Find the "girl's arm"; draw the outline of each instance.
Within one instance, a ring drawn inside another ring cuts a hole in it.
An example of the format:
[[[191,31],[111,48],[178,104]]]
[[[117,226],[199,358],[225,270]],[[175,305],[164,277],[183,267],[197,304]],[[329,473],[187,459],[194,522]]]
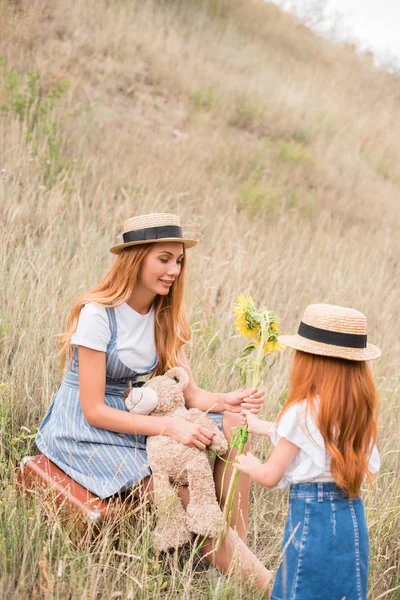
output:
[[[265,464],[262,462],[250,452],[247,452],[246,455],[240,455],[236,457],[237,467],[239,470],[250,475],[255,482],[267,487],[273,487],[281,480],[286,470],[295,457],[299,449],[296,445],[290,442],[285,438],[281,438]]]
[[[264,390],[256,390],[249,388],[241,388],[232,392],[226,393],[215,393],[204,390],[197,386],[192,373],[188,359],[182,347],[178,354],[178,358],[180,365],[187,371],[189,378],[189,382],[184,391],[185,400],[188,408],[197,408],[203,411],[220,412],[227,411],[239,413],[246,407],[253,412],[259,412],[261,406],[264,400]]]
[[[168,435],[185,445],[198,447],[202,450],[211,443],[214,433],[205,428],[193,423],[188,423],[180,419],[173,419],[169,417],[140,415],[110,407],[105,404],[106,356],[104,352],[93,350],[83,346],[78,346],[80,402],[84,416],[89,425],[115,432],[146,435],[156,435],[161,434]]]
[[[247,410],[243,410],[242,415],[243,419],[242,426],[247,425],[249,433],[253,433],[257,435],[269,436],[269,435],[275,424],[273,421],[268,421],[261,419],[256,415]]]

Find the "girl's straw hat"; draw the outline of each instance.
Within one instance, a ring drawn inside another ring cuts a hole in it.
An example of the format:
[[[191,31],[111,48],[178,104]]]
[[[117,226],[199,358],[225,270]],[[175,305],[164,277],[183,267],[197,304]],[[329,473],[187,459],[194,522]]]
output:
[[[144,244],[149,243],[175,241],[183,243],[186,248],[191,248],[197,244],[196,240],[184,238],[181,226],[180,219],[177,215],[166,213],[154,213],[152,214],[142,215],[130,218],[124,221],[123,228],[123,243],[112,247],[109,252],[117,254],[127,247],[139,244]]]
[[[297,334],[289,336],[285,335],[278,337],[279,341],[288,346],[301,351],[318,355],[336,357],[350,360],[363,361],[378,358],[381,354],[381,349],[367,342],[367,321],[365,316],[357,310],[328,304],[314,304],[308,306],[303,315]]]

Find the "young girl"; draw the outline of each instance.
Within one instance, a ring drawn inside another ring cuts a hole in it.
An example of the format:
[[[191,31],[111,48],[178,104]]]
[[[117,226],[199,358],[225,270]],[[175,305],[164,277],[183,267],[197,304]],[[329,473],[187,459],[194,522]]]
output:
[[[269,487],[279,484],[281,488],[290,486],[288,514],[281,551],[281,558],[271,598],[278,600],[366,600],[368,573],[368,533],[360,490],[366,476],[369,480],[380,468],[379,454],[376,447],[378,398],[375,385],[366,361],[380,356],[380,350],[367,342],[367,319],[357,310],[322,304],[308,306],[305,312],[297,334],[293,336],[280,336],[280,341],[296,350],[292,372],[290,395],[275,423],[260,420],[248,411],[244,411],[250,432],[270,437],[275,448],[265,465],[249,452],[237,457],[239,470],[248,474],[259,484]]]
[[[184,392],[187,406],[207,411],[229,438],[230,428],[240,423],[241,406],[245,398],[251,410],[258,412],[263,401],[263,391],[242,389],[227,393],[213,393],[200,389],[195,382],[183,347],[190,337],[190,330],[183,303],[186,249],[196,245],[197,241],[184,238],[178,216],[162,213],[133,217],[124,222],[123,243],[110,248],[117,258],[101,282],[74,305],[68,320],[67,331],[62,337],[62,363],[67,362],[63,378],[37,434],[36,443],[39,449],[72,478],[101,498],[105,498],[143,482],[144,489],[151,490],[151,473],[147,463],[146,435],[167,435],[184,444],[204,449],[211,443],[213,433],[203,427],[177,419],[129,413],[124,403],[124,392],[130,384],[139,387],[138,376],[149,374],[163,374],[168,368],[180,364],[188,370],[189,383]],[[246,573],[255,575],[259,586],[266,589],[271,575],[249,550],[243,541],[239,541],[241,565]],[[235,548],[236,538],[232,532],[218,552],[211,553],[211,541],[203,544],[202,551],[223,573],[228,571]],[[240,537],[245,541],[250,478],[246,475],[241,482],[240,520],[237,530]],[[223,480],[224,461],[217,459],[214,472],[217,497],[224,499],[230,475]],[[189,501],[187,489],[181,489],[181,500],[186,506]]]

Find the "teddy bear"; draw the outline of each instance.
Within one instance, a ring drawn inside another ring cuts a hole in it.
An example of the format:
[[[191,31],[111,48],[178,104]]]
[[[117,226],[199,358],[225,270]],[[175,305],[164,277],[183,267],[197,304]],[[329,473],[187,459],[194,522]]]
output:
[[[154,548],[158,552],[174,549],[190,541],[192,533],[213,538],[217,536],[221,527],[222,515],[216,496],[215,485],[207,451],[193,446],[187,446],[166,435],[147,436],[147,446],[148,462],[152,472],[157,522],[153,535]],[[175,367],[168,370],[164,375],[153,377],[142,387],[135,390],[125,398],[126,407],[132,412],[183,419],[189,422],[199,424],[215,433],[208,449],[218,454],[224,454],[228,448],[228,442],[217,426],[203,411],[194,408],[186,409],[183,391],[188,382],[188,374],[182,367]],[[176,490],[182,486],[189,486],[190,501],[185,511]]]

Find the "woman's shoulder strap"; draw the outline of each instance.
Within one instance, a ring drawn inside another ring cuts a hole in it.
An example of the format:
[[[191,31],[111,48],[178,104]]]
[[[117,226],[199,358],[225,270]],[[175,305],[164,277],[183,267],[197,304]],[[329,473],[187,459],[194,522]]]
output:
[[[115,339],[117,334],[117,326],[115,313],[115,309],[112,307],[105,307],[108,318],[111,337],[111,340]]]

